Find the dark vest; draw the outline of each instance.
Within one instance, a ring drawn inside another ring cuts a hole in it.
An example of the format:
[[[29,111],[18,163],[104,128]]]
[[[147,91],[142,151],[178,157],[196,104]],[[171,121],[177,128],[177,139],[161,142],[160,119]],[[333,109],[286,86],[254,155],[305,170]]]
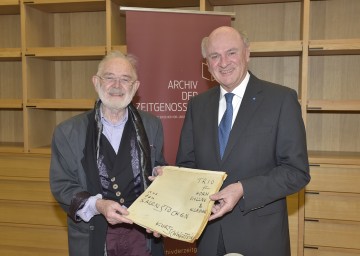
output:
[[[140,172],[139,151],[136,139],[135,131],[132,122],[128,121],[125,125],[120,145],[119,146],[118,154],[116,154],[110,143],[104,135],[101,135],[100,154],[104,157],[103,162],[106,167],[108,177],[100,177],[106,181],[102,183],[104,198],[113,200],[118,202],[122,205],[129,207],[144,190],[142,183]],[[133,165],[138,165],[138,168],[133,169]]]

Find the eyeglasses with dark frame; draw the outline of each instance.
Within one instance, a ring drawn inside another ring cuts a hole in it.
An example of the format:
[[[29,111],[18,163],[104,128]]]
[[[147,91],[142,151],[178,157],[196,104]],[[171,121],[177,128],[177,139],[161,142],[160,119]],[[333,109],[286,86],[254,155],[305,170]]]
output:
[[[131,80],[130,78],[126,77],[110,77],[104,76],[104,77],[97,75],[95,76],[97,77],[103,81],[104,85],[110,85],[114,84],[118,82],[122,85],[126,87],[131,87],[134,83],[137,80]]]

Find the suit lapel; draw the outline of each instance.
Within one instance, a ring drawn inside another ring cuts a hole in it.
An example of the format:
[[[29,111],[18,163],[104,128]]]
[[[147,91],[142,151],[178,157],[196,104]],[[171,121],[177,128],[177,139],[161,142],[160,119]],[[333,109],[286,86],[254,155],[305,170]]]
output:
[[[216,88],[211,89],[211,93],[209,95],[206,99],[206,104],[205,111],[206,112],[202,113],[204,117],[208,117],[207,118],[203,124],[205,130],[202,131],[203,136],[208,140],[209,140],[211,147],[207,148],[207,150],[212,151],[217,160],[217,161],[219,165],[221,161],[220,156],[219,146],[218,131],[218,112],[219,106],[220,90],[220,86],[216,86]]]
[[[226,148],[224,154],[222,161],[226,160],[233,148],[238,142],[240,140],[243,133],[254,114],[257,108],[261,103],[263,99],[263,95],[262,93],[263,87],[259,81],[255,76],[251,75],[243,98],[240,107],[239,111],[237,115],[232,129],[230,133],[229,140]]]
[[[219,164],[221,160],[220,158],[220,154],[218,134],[218,113],[219,105],[220,91],[220,87],[218,86],[216,91],[215,89],[208,101],[209,104],[207,109],[210,113],[208,116],[212,119],[208,120],[211,125],[211,133],[212,143],[216,149],[216,155],[218,156],[218,160]]]

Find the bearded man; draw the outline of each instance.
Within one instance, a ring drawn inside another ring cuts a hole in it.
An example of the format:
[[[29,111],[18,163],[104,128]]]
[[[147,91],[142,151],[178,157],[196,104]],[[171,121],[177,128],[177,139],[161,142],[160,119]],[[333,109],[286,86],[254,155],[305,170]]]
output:
[[[163,129],[160,119],[148,113],[136,109],[131,102],[140,84],[137,78],[134,58],[123,54],[118,51],[112,51],[99,64],[97,74],[91,78],[99,98],[96,102],[94,109],[71,118],[59,124],[55,129],[52,142],[52,151],[50,171],[50,184],[52,193],[63,209],[67,213],[68,231],[69,255],[84,256],[95,256],[104,255],[108,256],[123,255],[159,256],[163,254],[162,244],[157,233],[152,234],[143,228],[133,224],[127,217],[128,213],[127,209],[148,186],[150,182],[149,178],[152,174],[152,169],[157,166],[166,165],[163,155]]]

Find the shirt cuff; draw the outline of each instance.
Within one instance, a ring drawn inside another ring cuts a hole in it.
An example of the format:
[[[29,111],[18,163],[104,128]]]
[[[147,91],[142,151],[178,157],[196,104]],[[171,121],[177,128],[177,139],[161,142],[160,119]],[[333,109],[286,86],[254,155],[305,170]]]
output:
[[[76,215],[86,222],[89,222],[92,217],[98,214],[100,214],[97,209],[96,206],[96,202],[98,199],[102,199],[102,195],[100,194],[95,195],[97,196],[91,196],[86,202],[84,206],[84,207],[77,211]]]

